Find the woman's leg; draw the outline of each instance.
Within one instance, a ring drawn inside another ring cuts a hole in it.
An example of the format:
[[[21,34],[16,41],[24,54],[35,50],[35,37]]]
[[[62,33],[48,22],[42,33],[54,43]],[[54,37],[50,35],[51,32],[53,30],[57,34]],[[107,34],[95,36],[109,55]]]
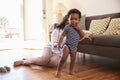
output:
[[[62,70],[63,65],[65,62],[69,54],[69,50],[68,46],[65,45],[63,48],[62,52],[62,56],[59,62],[56,73],[56,77],[60,77],[61,73],[61,68]]]
[[[49,62],[47,62],[49,63],[45,65],[48,67],[56,67],[57,66],[59,61],[61,57],[59,55],[55,54],[53,54],[52,57],[51,57]]]
[[[77,51],[76,51],[70,54],[71,61],[70,63],[69,74],[73,75],[71,74],[73,74],[73,70],[75,62],[76,56]]]
[[[30,62],[33,64],[38,65],[46,65],[49,61],[52,56],[52,52],[50,47],[45,47],[42,52],[42,56],[29,59],[26,61],[25,59],[25,63]]]
[[[14,66],[25,65],[35,64],[36,65],[46,65],[49,61],[52,55],[52,52],[50,47],[45,47],[42,52],[42,56],[38,57],[30,58],[31,59],[19,60],[14,62]]]

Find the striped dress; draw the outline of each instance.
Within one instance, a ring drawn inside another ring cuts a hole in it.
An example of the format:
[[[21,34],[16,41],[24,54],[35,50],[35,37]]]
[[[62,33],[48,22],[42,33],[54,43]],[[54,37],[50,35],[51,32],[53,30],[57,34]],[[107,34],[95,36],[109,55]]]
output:
[[[80,35],[79,34],[77,30],[76,32],[76,29],[69,25],[66,25],[64,28],[65,31],[67,31],[66,39],[65,44],[69,47],[70,51],[70,53],[72,53],[76,51],[77,49],[78,43],[80,39]]]

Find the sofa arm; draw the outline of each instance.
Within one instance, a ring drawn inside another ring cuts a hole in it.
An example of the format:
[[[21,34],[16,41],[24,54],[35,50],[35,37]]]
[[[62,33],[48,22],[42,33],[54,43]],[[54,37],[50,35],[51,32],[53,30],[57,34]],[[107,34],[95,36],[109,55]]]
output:
[[[94,34],[90,35],[93,40],[93,44],[96,45],[107,46],[116,47],[120,47],[120,35],[102,35],[104,34],[98,35],[92,35]]]

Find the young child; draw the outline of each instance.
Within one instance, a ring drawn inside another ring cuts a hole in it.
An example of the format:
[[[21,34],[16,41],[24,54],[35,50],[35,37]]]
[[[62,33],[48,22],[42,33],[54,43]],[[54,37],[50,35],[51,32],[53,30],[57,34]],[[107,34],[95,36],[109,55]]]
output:
[[[58,49],[60,50],[62,47],[62,56],[58,65],[56,73],[56,77],[60,77],[61,73],[61,68],[62,70],[63,65],[65,62],[69,54],[70,54],[70,56],[71,62],[70,60],[69,74],[73,75],[71,74],[73,74],[73,69],[76,57],[78,42],[83,40],[86,39],[90,39],[89,35],[85,35],[84,33],[78,24],[80,20],[81,16],[81,12],[77,9],[71,9],[68,13],[67,15],[68,17],[69,24],[65,26],[63,32],[60,37],[58,44]],[[61,45],[62,42],[64,37],[66,36],[66,40],[64,45]]]

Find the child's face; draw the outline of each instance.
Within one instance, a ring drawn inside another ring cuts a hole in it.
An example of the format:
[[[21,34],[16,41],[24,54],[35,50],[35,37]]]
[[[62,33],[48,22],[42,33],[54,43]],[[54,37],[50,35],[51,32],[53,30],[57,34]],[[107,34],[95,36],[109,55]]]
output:
[[[79,15],[75,13],[74,13],[70,14],[70,15],[68,19],[70,26],[71,24],[73,28],[74,27],[78,26],[78,24],[80,20]]]

